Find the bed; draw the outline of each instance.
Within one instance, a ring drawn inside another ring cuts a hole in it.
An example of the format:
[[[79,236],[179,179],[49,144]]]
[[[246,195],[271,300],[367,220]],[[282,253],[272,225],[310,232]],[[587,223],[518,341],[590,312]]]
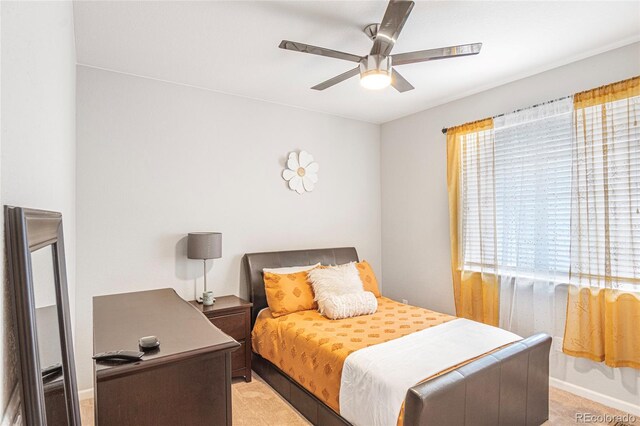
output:
[[[406,425],[539,425],[548,419],[548,360],[551,338],[544,334],[537,334],[502,347],[412,386],[406,392],[401,420]],[[253,352],[253,369],[272,387],[312,423],[318,425],[350,425],[348,421],[340,415],[335,403],[310,387],[309,381],[297,376],[286,363],[274,363]],[[252,329],[261,311],[267,307],[262,269],[315,264],[332,265],[358,261],[358,256],[355,248],[319,249],[246,254],[243,260],[248,282],[250,299],[253,303],[252,314]],[[385,312],[395,312],[403,306],[389,299],[379,298],[379,310],[383,316]],[[451,317],[445,314],[431,313],[429,323],[421,327],[435,326],[450,321]],[[313,326],[317,312],[300,313],[299,320]],[[354,318],[354,325],[363,318]],[[335,347],[342,347],[336,339]]]

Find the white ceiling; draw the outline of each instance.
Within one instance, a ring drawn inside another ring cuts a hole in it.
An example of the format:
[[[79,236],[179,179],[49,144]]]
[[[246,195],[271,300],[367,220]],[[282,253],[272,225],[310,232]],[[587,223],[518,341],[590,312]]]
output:
[[[81,1],[74,5],[77,63],[143,76],[314,110],[376,123],[384,122],[617,47],[640,40],[640,2],[589,1],[585,2],[448,2],[426,1],[417,2],[394,49],[396,53],[474,42],[484,42],[481,55],[402,66],[397,69],[415,86],[415,90],[401,94],[390,88],[380,91],[368,91],[360,87],[357,77],[321,92],[308,89],[313,85],[353,68],[353,64],[345,61],[281,50],[278,45],[282,38],[363,55],[369,51],[371,43],[361,31],[366,24],[380,21],[386,7],[385,1],[305,1],[283,2],[251,1],[179,2],[105,2]]]

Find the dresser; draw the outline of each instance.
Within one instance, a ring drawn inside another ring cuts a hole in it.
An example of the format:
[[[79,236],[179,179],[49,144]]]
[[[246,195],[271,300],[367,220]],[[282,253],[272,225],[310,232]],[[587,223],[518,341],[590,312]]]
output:
[[[189,302],[201,312],[217,327],[225,333],[233,338],[241,345],[239,349],[232,354],[232,377],[243,377],[247,383],[251,381],[251,308],[253,304],[236,296],[231,295],[216,297],[215,305],[205,306],[195,301]]]
[[[196,309],[177,295],[171,288],[94,297],[93,306],[94,353],[123,349],[128,350],[138,350],[138,339],[145,336],[156,335],[161,343],[158,349],[145,353],[141,361],[130,363],[116,363],[94,362],[94,393],[96,426],[125,425],[231,425],[231,375],[233,354],[239,350],[240,344],[216,327]]]

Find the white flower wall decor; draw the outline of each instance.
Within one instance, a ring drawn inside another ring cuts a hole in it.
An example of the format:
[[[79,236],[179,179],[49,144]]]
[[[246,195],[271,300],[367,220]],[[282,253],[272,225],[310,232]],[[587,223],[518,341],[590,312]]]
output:
[[[305,192],[311,192],[318,181],[318,174],[319,167],[318,163],[314,161],[313,156],[305,151],[300,151],[300,153],[291,152],[288,157],[286,168],[282,171],[282,176],[284,180],[288,181],[288,185],[291,190],[296,191],[299,195]]]

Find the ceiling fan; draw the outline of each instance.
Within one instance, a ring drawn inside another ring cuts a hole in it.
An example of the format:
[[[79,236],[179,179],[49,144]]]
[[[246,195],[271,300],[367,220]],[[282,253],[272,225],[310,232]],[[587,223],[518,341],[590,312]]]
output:
[[[371,24],[362,29],[373,42],[373,46],[368,55],[362,56],[291,41],[283,40],[278,47],[283,49],[329,57],[359,63],[357,67],[352,69],[312,87],[316,90],[323,90],[359,74],[361,85],[368,89],[381,89],[391,85],[400,92],[405,92],[415,88],[393,68],[401,65],[434,60],[451,58],[479,54],[483,43],[476,43],[410,52],[391,55],[391,51],[414,5],[414,1],[390,0],[381,24]]]

